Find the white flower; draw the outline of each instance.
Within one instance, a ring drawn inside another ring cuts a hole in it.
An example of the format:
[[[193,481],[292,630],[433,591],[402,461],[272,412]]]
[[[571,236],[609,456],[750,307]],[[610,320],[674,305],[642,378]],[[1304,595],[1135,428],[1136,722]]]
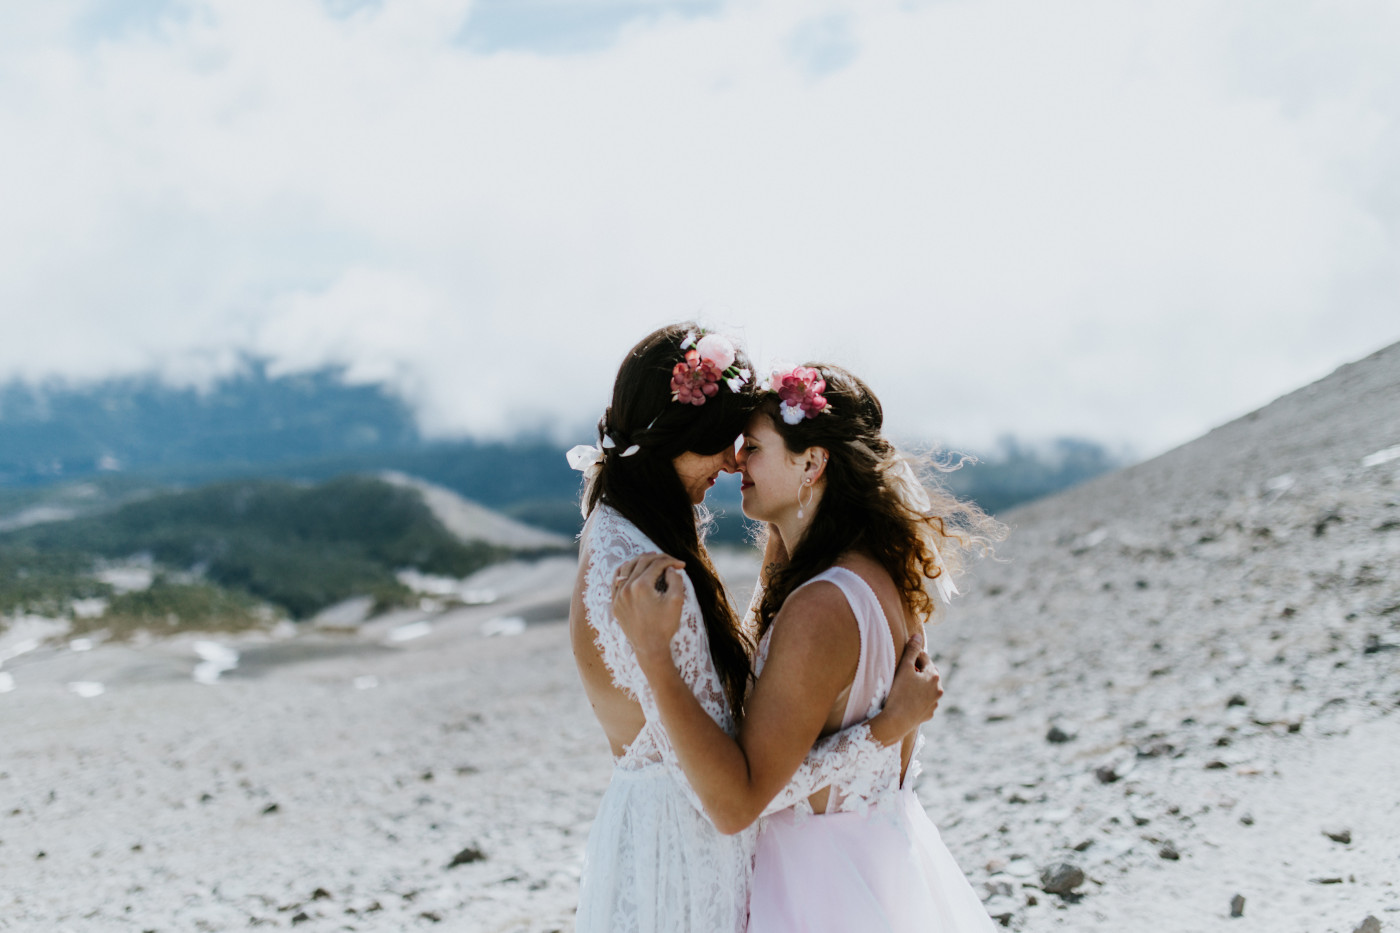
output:
[[[681,350],[687,350],[696,345],[697,339],[697,334],[693,331],[689,331],[680,346]]]
[[[780,412],[784,422],[790,425],[795,425],[801,422],[805,418],[805,414],[800,406],[793,405],[787,402],[780,403]]]
[[[736,358],[736,350],[731,340],[723,335],[713,334],[707,334],[699,339],[696,348],[701,358],[711,363],[721,373],[728,369],[733,365]]]

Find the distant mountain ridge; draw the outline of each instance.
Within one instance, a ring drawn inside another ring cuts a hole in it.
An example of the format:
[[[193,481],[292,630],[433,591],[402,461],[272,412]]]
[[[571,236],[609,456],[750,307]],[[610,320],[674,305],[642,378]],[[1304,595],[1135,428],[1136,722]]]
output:
[[[139,491],[256,478],[321,482],[348,474],[378,475],[388,470],[434,484],[525,524],[572,537],[578,531],[581,477],[566,466],[561,443],[542,437],[520,437],[509,441],[429,440],[422,437],[409,407],[381,385],[348,385],[341,370],[333,367],[302,374],[271,375],[268,361],[248,357],[242,369],[203,390],[168,386],[152,376],[111,379],[86,385],[9,383],[0,385],[0,529],[18,527],[35,518],[82,512],[79,502],[52,487],[79,482],[88,483],[116,502]],[[995,512],[1067,487],[1120,466],[1123,460],[1092,440],[1060,439],[1047,446],[1029,446],[1008,438],[983,462],[944,476],[951,490]],[[710,540],[739,543],[745,536],[736,483],[721,483],[708,499],[718,518]]]
[[[298,375],[270,376],[266,360],[249,359],[241,372],[217,382],[206,391],[168,386],[152,376],[111,379],[88,385],[8,383],[0,386],[0,485],[52,482],[60,478],[216,463],[263,464],[346,453],[395,450],[422,444],[409,407],[377,385],[347,385],[340,370],[329,368]]]

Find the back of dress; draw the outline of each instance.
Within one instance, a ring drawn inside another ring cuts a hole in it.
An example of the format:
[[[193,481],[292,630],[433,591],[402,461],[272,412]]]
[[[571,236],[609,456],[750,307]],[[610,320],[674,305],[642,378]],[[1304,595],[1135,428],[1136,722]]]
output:
[[[740,933],[745,929],[755,830],[726,837],[715,829],[681,769],[665,731],[653,695],[632,648],[612,613],[612,582],[619,568],[631,558],[660,551],[636,526],[606,504],[593,509],[581,536],[580,558],[585,562],[583,603],[601,656],[614,683],[640,704],[646,721],[618,760],[587,841],[576,926],[578,933],[636,933],[672,931],[679,933]],[[703,709],[732,736],[735,723],[710,656],[703,616],[688,577],[680,627],[671,644],[673,659]]]

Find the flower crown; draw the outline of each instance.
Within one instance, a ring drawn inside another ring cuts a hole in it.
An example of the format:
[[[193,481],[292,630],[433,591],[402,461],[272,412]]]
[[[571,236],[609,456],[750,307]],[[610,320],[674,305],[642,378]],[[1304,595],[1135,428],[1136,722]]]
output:
[[[753,376],[749,370],[737,365],[737,351],[732,340],[722,335],[691,331],[680,345],[685,357],[673,367],[671,383],[672,401],[699,406],[718,393],[718,383],[723,379],[733,393],[739,393]],[[572,469],[591,475],[601,467],[606,451],[618,445],[612,434],[604,432],[600,445],[577,445],[565,453]],[[639,452],[641,446],[632,442],[617,456],[630,457]],[[647,428],[653,427],[657,418]]]
[[[797,366],[787,370],[775,370],[762,388],[778,395],[780,399],[780,413],[785,423],[795,426],[805,418],[809,419],[821,414],[831,414],[831,407],[823,394],[827,383],[816,368]]]
[[[739,393],[751,378],[750,370],[736,365],[737,353],[732,340],[722,335],[690,331],[680,345],[685,357],[673,367],[671,381],[672,401],[699,406],[718,393],[719,381],[724,380],[732,392]]]

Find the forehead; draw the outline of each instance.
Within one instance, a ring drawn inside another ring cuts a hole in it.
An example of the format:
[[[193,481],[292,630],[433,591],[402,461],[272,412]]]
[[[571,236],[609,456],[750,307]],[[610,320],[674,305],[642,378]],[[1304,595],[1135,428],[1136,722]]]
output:
[[[745,436],[751,439],[765,442],[782,443],[782,438],[774,426],[770,417],[761,412],[755,412],[750,418],[745,429]]]

